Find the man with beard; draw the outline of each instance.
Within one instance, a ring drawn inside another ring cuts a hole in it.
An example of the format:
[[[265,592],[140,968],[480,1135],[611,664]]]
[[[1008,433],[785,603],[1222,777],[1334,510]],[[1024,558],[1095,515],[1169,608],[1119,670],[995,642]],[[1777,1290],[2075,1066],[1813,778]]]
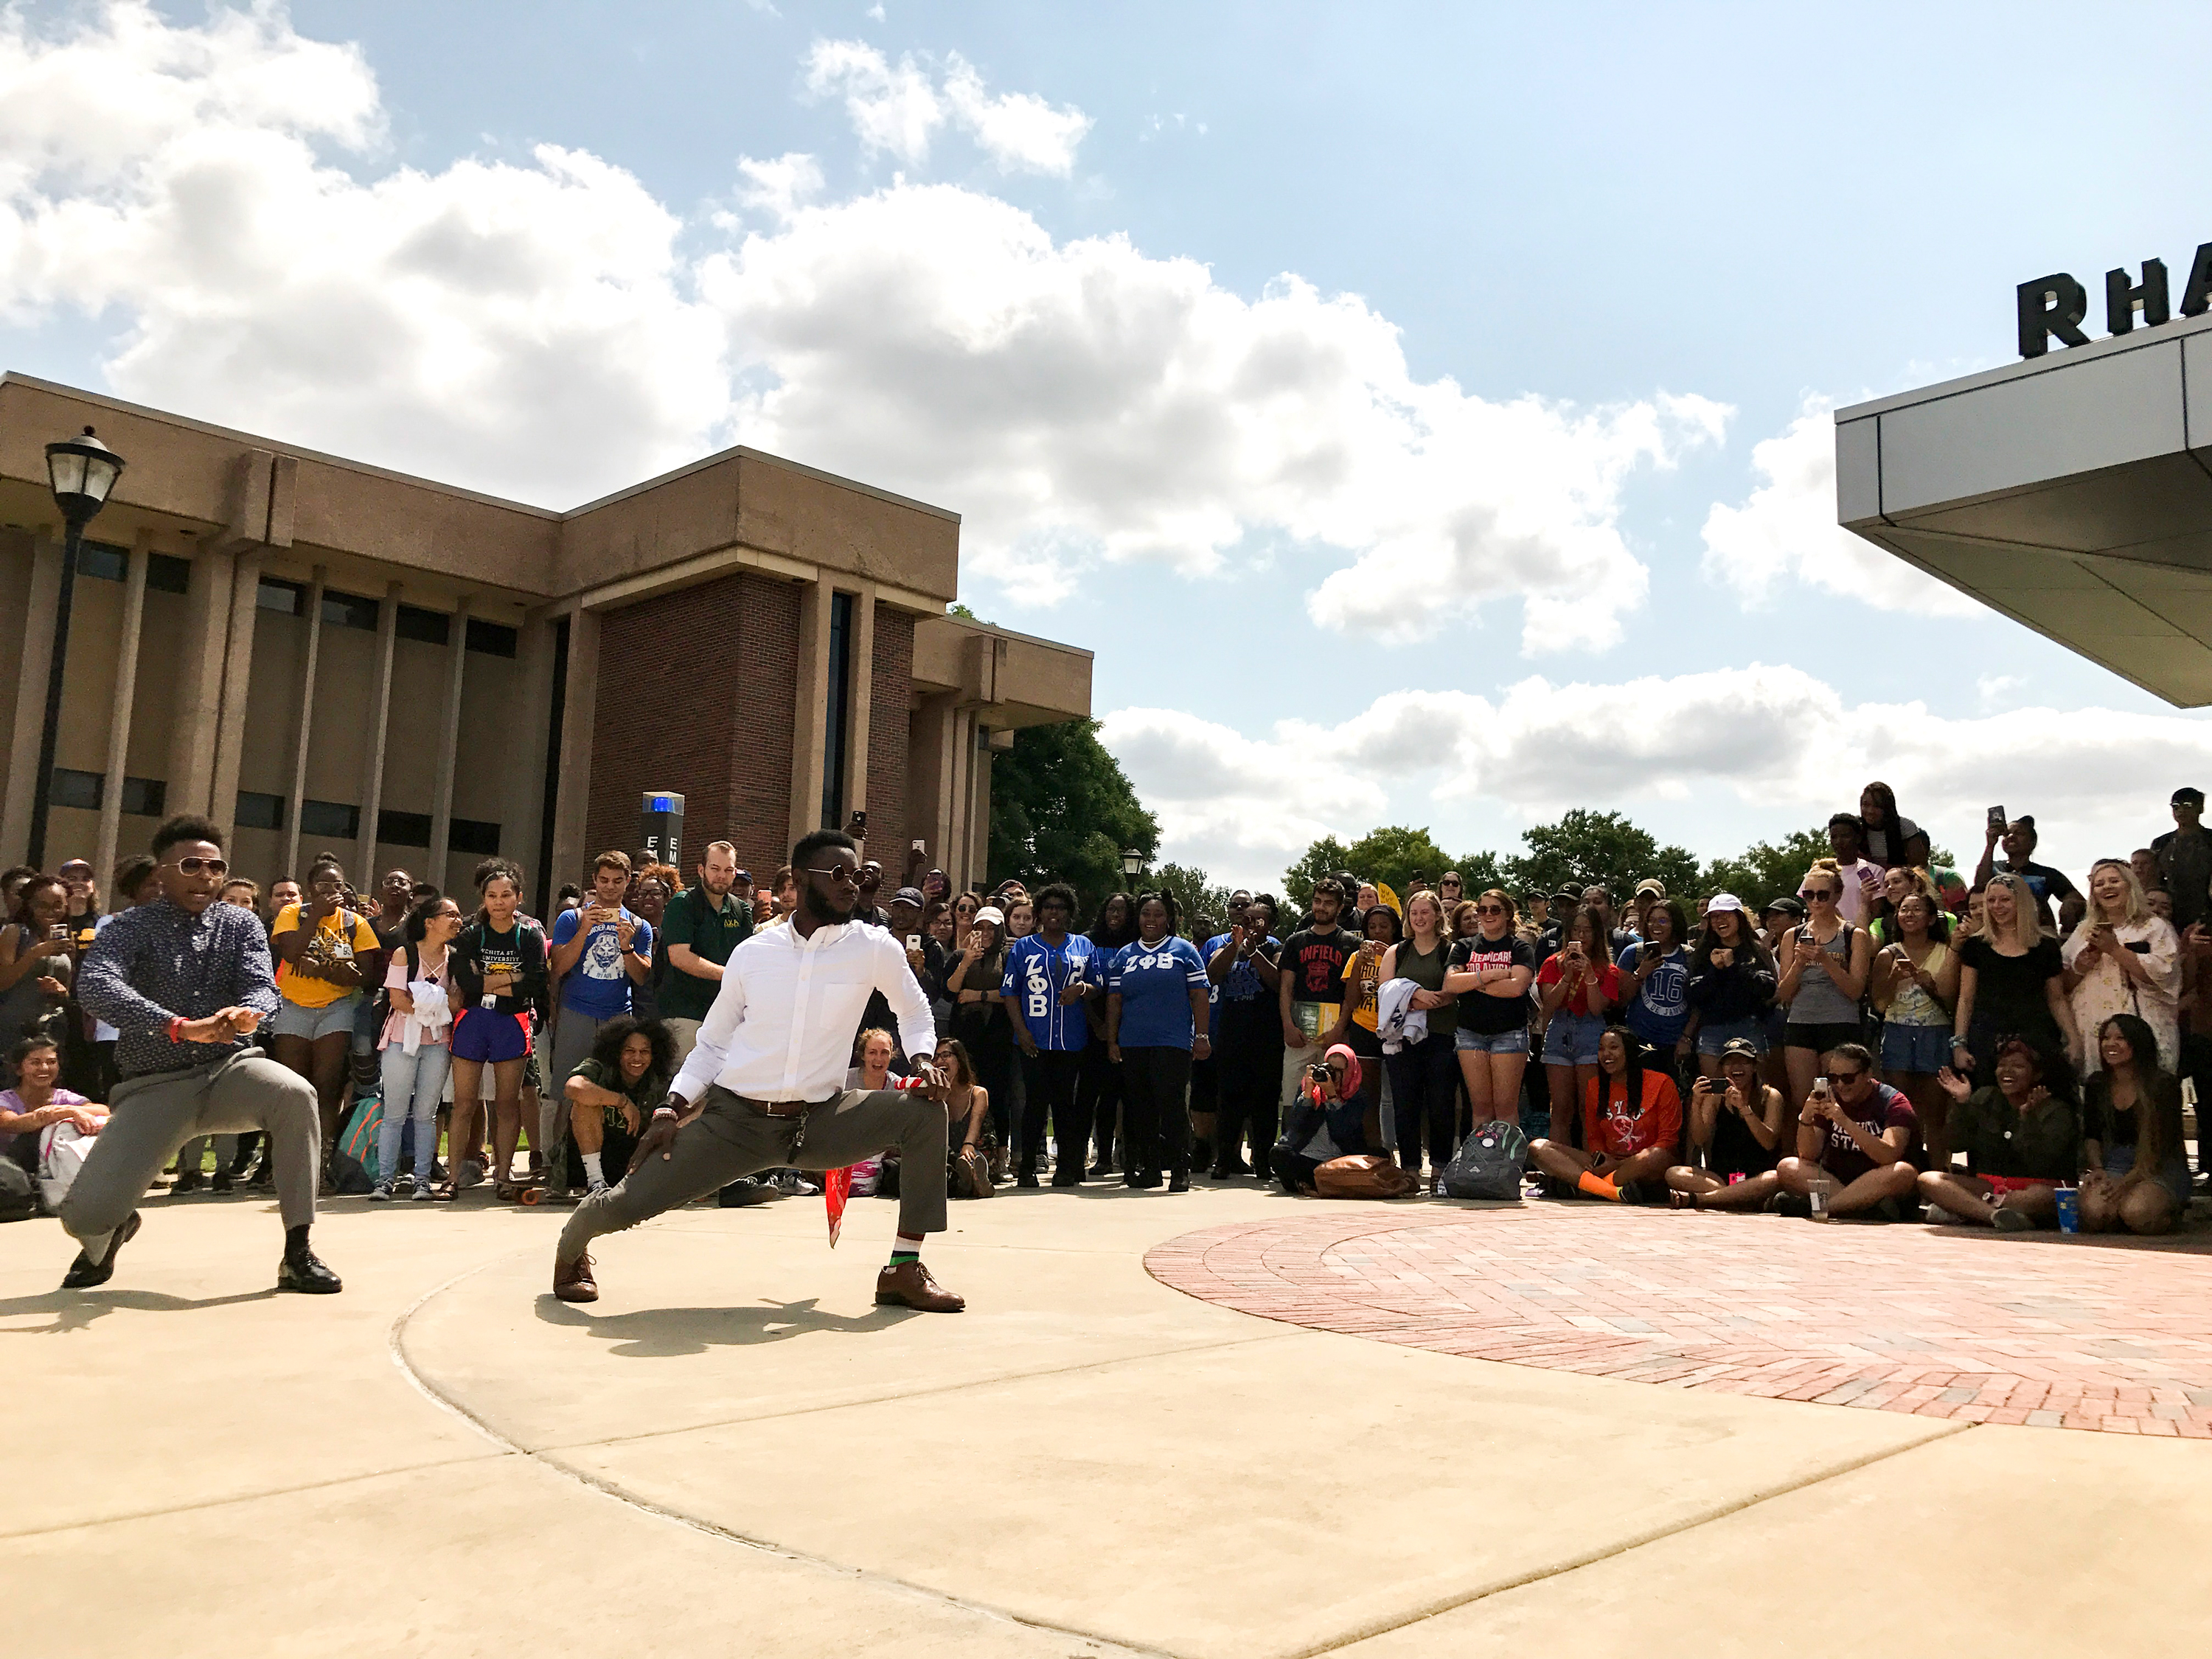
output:
[[[661,1017],[676,1044],[676,1060],[679,1066],[688,1059],[701,1025],[711,1007],[730,955],[753,931],[751,906],[735,891],[739,875],[734,845],[718,840],[708,845],[696,871],[699,884],[676,895],[666,905],[661,930],[667,942],[670,973],[658,996]]]
[[[733,951],[691,1054],[641,1138],[629,1172],[617,1185],[587,1198],[567,1223],[556,1248],[552,1290],[561,1300],[584,1304],[599,1297],[588,1247],[598,1236],[629,1227],[762,1170],[792,1167],[820,1171],[848,1166],[894,1146],[902,1152],[902,1176],[897,1239],[876,1285],[876,1301],[935,1312],[961,1311],[965,1302],[939,1287],[918,1257],[926,1234],[946,1226],[946,1113],[939,1100],[945,1082],[928,1057],[936,1051],[931,1011],[900,942],[881,929],[854,923],[862,866],[851,836],[822,830],[802,838],[792,854],[797,904],[785,925],[757,933]],[[874,989],[890,1000],[922,1090],[863,1091],[842,1088],[860,1015]]]

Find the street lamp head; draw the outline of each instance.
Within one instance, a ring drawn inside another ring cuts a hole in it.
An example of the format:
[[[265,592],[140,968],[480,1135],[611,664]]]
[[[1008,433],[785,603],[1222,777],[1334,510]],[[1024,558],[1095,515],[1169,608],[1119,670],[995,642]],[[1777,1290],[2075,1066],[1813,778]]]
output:
[[[104,506],[125,465],[124,459],[96,438],[93,428],[87,425],[82,436],[46,444],[46,449],[52,492],[67,522],[75,529],[89,521]]]
[[[1128,848],[1123,851],[1121,856],[1121,867],[1125,877],[1133,880],[1142,872],[1146,861],[1145,856],[1139,849]]]

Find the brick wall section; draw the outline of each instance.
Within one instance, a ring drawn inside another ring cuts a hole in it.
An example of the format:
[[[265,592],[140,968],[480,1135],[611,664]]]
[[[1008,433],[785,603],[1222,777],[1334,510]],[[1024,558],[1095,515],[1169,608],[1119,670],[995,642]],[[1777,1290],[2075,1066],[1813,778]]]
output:
[[[908,827],[907,775],[914,697],[911,672],[915,618],[911,614],[879,605],[875,611],[867,771],[867,801],[870,856],[883,863],[888,877],[894,878],[903,870],[910,830]]]
[[[740,863],[764,879],[787,854],[799,590],[791,582],[743,573],[607,612],[603,616],[586,855],[611,848],[638,851],[640,796],[646,788],[673,789],[686,795],[685,877],[708,841],[727,838],[738,846]],[[580,879],[577,872],[559,872],[555,882]]]

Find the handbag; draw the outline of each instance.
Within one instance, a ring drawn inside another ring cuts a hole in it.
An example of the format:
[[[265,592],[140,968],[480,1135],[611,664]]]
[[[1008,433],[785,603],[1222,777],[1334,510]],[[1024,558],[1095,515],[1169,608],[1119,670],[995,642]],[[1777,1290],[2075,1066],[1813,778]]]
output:
[[[1316,1194],[1322,1198],[1364,1199],[1393,1199],[1410,1195],[1418,1191],[1421,1183],[1389,1158],[1376,1154],[1345,1155],[1321,1164],[1314,1174]]]

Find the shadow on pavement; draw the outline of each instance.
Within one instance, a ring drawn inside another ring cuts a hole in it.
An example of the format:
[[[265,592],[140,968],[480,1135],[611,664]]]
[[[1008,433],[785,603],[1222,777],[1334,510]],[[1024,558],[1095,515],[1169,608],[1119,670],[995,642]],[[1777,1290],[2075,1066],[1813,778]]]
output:
[[[49,1312],[56,1316],[52,1325],[0,1328],[0,1334],[58,1334],[86,1328],[96,1319],[117,1310],[157,1312],[195,1311],[271,1299],[280,1293],[273,1287],[208,1298],[185,1298],[159,1292],[127,1290],[56,1291],[27,1297],[0,1298],[0,1317]]]
[[[562,1303],[548,1292],[537,1298],[536,1315],[544,1322],[586,1329],[591,1335],[615,1345],[609,1352],[624,1358],[661,1358],[697,1355],[718,1346],[750,1346],[816,1334],[860,1334],[880,1332],[919,1315],[908,1307],[878,1306],[860,1317],[822,1311],[814,1297],[791,1303],[726,1308],[679,1308],[644,1310],[617,1314],[598,1314],[585,1307]]]

